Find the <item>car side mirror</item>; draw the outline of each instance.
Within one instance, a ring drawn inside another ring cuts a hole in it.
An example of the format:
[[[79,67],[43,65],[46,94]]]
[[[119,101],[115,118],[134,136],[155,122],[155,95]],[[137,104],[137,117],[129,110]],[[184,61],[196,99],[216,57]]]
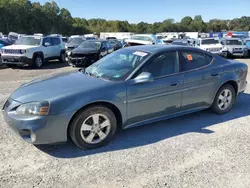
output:
[[[140,74],[134,79],[136,85],[137,84],[142,83],[153,82],[154,80],[154,79],[151,73],[147,72],[143,72]]]
[[[43,45],[46,47],[50,46],[51,44],[48,42],[47,42]]]

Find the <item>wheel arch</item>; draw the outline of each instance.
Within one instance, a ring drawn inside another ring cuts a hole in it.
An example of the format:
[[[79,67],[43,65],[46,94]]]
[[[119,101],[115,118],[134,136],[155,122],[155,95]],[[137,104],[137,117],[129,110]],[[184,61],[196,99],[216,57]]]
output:
[[[34,59],[37,55],[41,56],[44,61],[44,55],[42,51],[37,51],[39,52],[34,52],[33,54],[33,58],[31,59]]]
[[[60,55],[62,53],[66,53],[66,49],[62,49],[60,52]]]
[[[214,101],[216,96],[218,92],[221,88],[222,87],[225,85],[230,84],[228,85],[232,85],[235,90],[235,93],[237,97],[238,91],[238,85],[236,81],[234,80],[228,80],[226,81],[225,81],[221,84],[220,85],[215,94],[214,95],[213,101]]]
[[[77,114],[86,109],[92,106],[102,106],[106,107],[111,110],[114,114],[117,120],[117,126],[118,124],[117,128],[120,129],[122,128],[122,123],[123,121],[122,114],[118,107],[115,105],[109,102],[105,101],[99,101],[91,103],[90,103],[86,105],[85,105],[76,111],[71,118],[68,124],[67,129],[67,135],[69,136],[70,127],[72,123],[72,122],[77,115]]]

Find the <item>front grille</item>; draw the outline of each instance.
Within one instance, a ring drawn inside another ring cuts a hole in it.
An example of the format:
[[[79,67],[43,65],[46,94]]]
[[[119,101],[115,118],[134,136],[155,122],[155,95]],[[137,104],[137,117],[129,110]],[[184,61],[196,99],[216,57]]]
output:
[[[87,56],[84,54],[72,54],[73,59],[74,58],[81,57],[82,58]]]
[[[240,48],[234,48],[234,51],[242,51],[244,49]]]
[[[3,53],[4,52],[6,54],[21,54],[21,50],[13,49],[4,49]]]
[[[221,48],[210,48],[209,51],[212,52],[217,52],[221,50]]]

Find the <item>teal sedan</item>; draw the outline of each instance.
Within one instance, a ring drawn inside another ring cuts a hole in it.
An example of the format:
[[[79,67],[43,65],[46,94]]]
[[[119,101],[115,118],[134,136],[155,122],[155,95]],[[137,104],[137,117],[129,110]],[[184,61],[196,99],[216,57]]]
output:
[[[38,79],[23,85],[12,94],[3,106],[3,115],[6,122],[17,135],[27,142],[34,144],[49,144],[67,141],[70,137],[78,147],[86,149],[91,149],[103,146],[112,140],[119,129],[125,129],[136,126],[144,125],[191,113],[210,108],[217,114],[223,114],[228,112],[232,109],[238,95],[246,90],[247,84],[246,80],[248,69],[247,64],[227,60],[212,53],[195,48],[182,46],[150,45],[144,45],[121,49],[101,59],[87,68],[74,72],[65,73],[47,78]]]

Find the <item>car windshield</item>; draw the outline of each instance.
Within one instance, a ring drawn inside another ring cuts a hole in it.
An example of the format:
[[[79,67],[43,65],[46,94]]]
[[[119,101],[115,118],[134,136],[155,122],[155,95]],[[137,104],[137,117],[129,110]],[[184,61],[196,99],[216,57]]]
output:
[[[68,40],[67,38],[62,38],[62,41],[66,43]]]
[[[15,44],[18,45],[29,45],[36,46],[40,45],[41,41],[41,37],[22,37],[16,41]]]
[[[95,41],[84,41],[84,43],[83,41],[79,47],[82,48],[93,48],[97,50],[101,48],[101,42]]]
[[[107,56],[90,66],[86,69],[86,74],[92,75],[96,77],[105,79],[113,81],[122,81],[124,80],[139,66],[150,54],[147,52],[138,51],[130,49],[122,49]]]
[[[239,40],[227,40],[226,43],[226,45],[243,45],[243,43]]]
[[[218,44],[219,42],[219,40],[213,39],[205,39],[201,41],[201,44],[205,45],[209,44],[207,45],[212,44]]]
[[[72,38],[69,43],[69,45],[79,45],[85,40],[82,38]]]

